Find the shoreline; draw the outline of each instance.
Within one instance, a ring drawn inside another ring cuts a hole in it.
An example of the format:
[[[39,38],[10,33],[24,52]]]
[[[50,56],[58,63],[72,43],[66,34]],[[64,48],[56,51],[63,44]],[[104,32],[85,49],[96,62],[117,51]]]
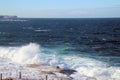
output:
[[[94,80],[109,79],[119,80],[119,76],[115,77],[115,74],[113,72],[112,74],[114,74],[112,77],[109,77],[110,73],[114,67],[113,68],[111,67],[107,68],[97,67],[86,68],[84,65],[84,67],[80,67],[77,71],[77,69],[73,69],[67,68],[68,69],[62,68],[61,68],[58,66],[53,66],[46,64],[19,64],[11,63],[7,62],[9,63],[0,63],[0,73],[2,73],[2,80],[41,80],[39,79],[44,80],[46,80],[46,75],[48,79],[49,80],[61,80],[62,77],[62,80],[80,80],[78,79],[83,80]],[[20,74],[21,72],[21,79],[19,79]],[[117,73],[114,71],[117,75],[119,73]],[[103,76],[106,76],[104,79]],[[118,69],[116,70],[120,70],[120,68]],[[109,71],[110,72],[108,72],[108,69]]]
[[[23,70],[22,69],[17,71],[20,71],[16,73],[18,73],[17,76],[14,75],[14,77],[8,76],[5,77],[4,74],[6,73],[3,71],[5,73],[1,73],[0,79],[1,78],[3,80],[39,80],[37,79],[45,80],[49,79],[52,80],[60,80],[58,79],[62,80],[60,79],[65,80],[70,80],[74,79],[69,76],[68,77],[68,73],[69,75],[75,73],[73,72],[77,72],[75,70],[71,69],[64,69],[60,68],[57,66],[56,68],[52,66],[45,64],[27,64]],[[26,74],[29,73],[34,72],[34,70],[37,74],[34,73],[31,78],[30,74]],[[27,71],[28,72],[24,71],[25,69],[26,67],[26,70],[28,69],[32,71]],[[8,74],[10,74],[6,72],[9,70],[5,70],[7,75]],[[34,77],[37,76],[39,77],[36,77],[36,79],[34,78],[33,77],[34,74]],[[14,73],[15,72],[12,73],[11,71],[11,74],[15,74]],[[59,76],[61,75],[65,75],[63,76]],[[59,74],[60,74],[60,75],[56,75]]]

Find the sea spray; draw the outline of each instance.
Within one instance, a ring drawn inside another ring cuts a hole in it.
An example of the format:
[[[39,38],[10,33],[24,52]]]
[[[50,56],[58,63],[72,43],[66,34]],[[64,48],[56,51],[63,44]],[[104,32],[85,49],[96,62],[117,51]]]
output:
[[[29,64],[38,63],[40,62],[40,55],[41,51],[40,50],[40,46],[34,43],[30,43],[30,44],[18,47],[0,47],[0,57],[3,58],[9,59],[13,61],[14,62],[16,62],[22,64],[26,64],[31,63]]]
[[[17,53],[14,55],[12,60],[20,63],[27,63],[25,64],[31,63],[31,64],[35,63],[39,63],[40,61],[40,55],[41,51],[40,50],[40,46],[36,44],[31,43],[28,45],[26,45],[19,48]]]
[[[39,45],[35,43],[31,43],[29,44],[17,47],[0,47],[0,57],[3,58],[8,59],[14,62],[21,64],[48,64],[52,66],[60,66],[62,68],[66,68],[67,66],[68,65],[61,60],[59,60],[59,57],[54,54],[52,55],[46,54],[42,52],[42,50],[43,48]]]
[[[120,78],[119,76],[120,72],[120,68],[118,67],[114,67],[110,66],[106,63],[90,58],[78,56],[79,55],[63,55],[49,54],[43,53],[43,50],[46,49],[42,47],[38,44],[34,43],[31,43],[29,44],[17,47],[0,47],[0,61],[2,61],[3,63],[3,59],[5,64],[6,63],[5,60],[9,60],[9,62],[13,64],[14,67],[15,65],[14,66],[15,63],[20,64],[38,64],[43,63],[48,64],[54,67],[57,66],[59,66],[61,68],[67,68],[76,70],[77,72],[73,73],[75,74],[69,75],[75,79],[73,80],[83,80],[81,79],[88,80],[93,80],[95,79],[100,80],[104,79],[102,80],[119,80]],[[22,66],[20,67],[15,68],[17,69],[22,67],[23,70],[23,68]],[[12,64],[8,64],[8,66],[10,65]],[[57,74],[60,75],[62,74]]]

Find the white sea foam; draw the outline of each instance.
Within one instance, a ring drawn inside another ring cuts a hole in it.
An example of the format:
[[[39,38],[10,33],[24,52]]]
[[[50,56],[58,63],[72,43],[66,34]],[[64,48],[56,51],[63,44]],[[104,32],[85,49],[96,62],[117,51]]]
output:
[[[40,32],[47,32],[51,30],[42,30],[38,29],[33,31]]]
[[[85,57],[83,57],[72,55],[61,55],[59,56],[55,54],[47,54],[43,53],[44,48],[43,48],[39,45],[34,43],[30,43],[30,44],[22,46],[16,47],[0,47],[0,70],[2,71],[3,69],[6,70],[9,68],[12,69],[8,71],[13,71],[14,68],[14,73],[17,73],[17,69],[18,70],[24,69],[24,71],[27,70],[28,75],[39,74],[36,72],[31,71],[27,69],[22,65],[29,64],[36,64],[43,63],[48,64],[52,66],[58,66],[62,68],[67,68],[76,69],[74,70],[78,71],[70,76],[74,78],[74,80],[96,80],[94,79],[101,80],[120,80],[120,76],[119,78],[120,72],[120,67],[108,67],[107,63],[104,63],[100,61],[93,59]],[[32,72],[31,74],[28,72]]]

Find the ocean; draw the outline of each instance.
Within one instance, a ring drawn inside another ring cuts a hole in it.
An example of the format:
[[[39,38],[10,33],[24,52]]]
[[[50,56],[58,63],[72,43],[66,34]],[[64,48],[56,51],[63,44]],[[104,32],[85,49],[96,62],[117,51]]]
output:
[[[88,77],[94,77],[98,79],[96,80],[120,80],[120,76],[119,78],[120,72],[120,18],[68,18],[21,18],[21,20],[13,21],[0,21],[0,64],[16,63],[19,64],[34,64],[45,63],[54,66],[58,66],[62,68],[69,68],[77,70],[78,73],[72,74],[71,77],[74,77],[75,80],[87,80],[91,79]],[[87,79],[82,79],[83,77]]]

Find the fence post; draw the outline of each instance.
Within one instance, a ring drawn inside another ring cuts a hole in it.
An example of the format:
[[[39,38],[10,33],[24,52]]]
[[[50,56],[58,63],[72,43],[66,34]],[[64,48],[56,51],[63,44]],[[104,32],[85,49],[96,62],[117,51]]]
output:
[[[19,72],[19,79],[21,79],[21,72]]]
[[[0,73],[0,80],[2,80],[2,73]]]
[[[46,80],[48,80],[48,76],[46,74]]]

